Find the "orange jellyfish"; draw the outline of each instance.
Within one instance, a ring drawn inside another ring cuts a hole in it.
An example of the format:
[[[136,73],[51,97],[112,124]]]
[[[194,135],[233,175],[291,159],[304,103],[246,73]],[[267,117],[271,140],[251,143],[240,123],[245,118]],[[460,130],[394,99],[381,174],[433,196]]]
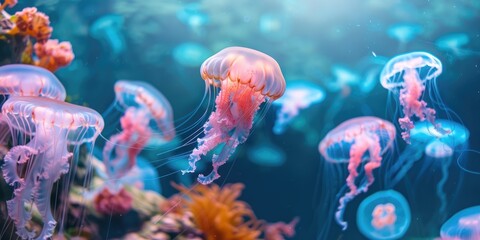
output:
[[[283,95],[285,88],[285,80],[278,64],[273,58],[261,52],[251,49],[240,47],[228,47],[207,59],[201,66],[201,75],[207,84],[221,88],[215,101],[216,108],[204,126],[204,136],[198,139],[198,145],[189,156],[189,168],[182,171],[183,174],[194,172],[196,168],[196,162],[209,152],[220,144],[224,144],[219,154],[213,154],[212,159],[213,170],[206,176],[200,173],[197,179],[201,184],[208,184],[219,178],[218,168],[223,165],[234,152],[237,146],[246,141],[252,127],[254,117],[261,104],[265,102],[269,104]]]

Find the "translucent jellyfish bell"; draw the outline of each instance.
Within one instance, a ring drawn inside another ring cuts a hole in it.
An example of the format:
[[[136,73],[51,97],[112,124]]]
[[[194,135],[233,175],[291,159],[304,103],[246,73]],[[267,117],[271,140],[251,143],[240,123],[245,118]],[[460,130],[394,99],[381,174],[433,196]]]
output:
[[[435,41],[435,45],[441,50],[446,52],[451,53],[458,57],[462,57],[466,55],[471,51],[462,48],[469,43],[470,39],[468,35],[464,33],[450,33],[452,34],[447,34],[440,37]]]
[[[454,215],[443,224],[441,228],[440,235],[442,239],[460,239],[471,240],[480,239],[480,206],[476,206],[467,208],[460,211]]]
[[[189,173],[194,172],[196,168],[195,164],[205,155],[218,146],[224,144],[221,148],[221,153],[213,155],[212,160],[213,170],[206,176],[199,174],[198,181],[203,184],[208,184],[220,177],[217,169],[224,164],[234,152],[237,146],[247,140],[257,111],[264,102],[270,103],[282,96],[285,90],[285,81],[278,63],[271,57],[261,52],[251,49],[240,47],[229,47],[224,49],[207,59],[201,66],[201,75],[207,84],[221,89],[215,101],[216,108],[204,126],[204,136],[198,139],[198,146],[194,149],[189,157],[189,168],[181,173]]]
[[[376,192],[362,201],[357,210],[357,225],[361,233],[368,239],[399,239],[403,237],[408,230],[411,220],[410,208],[406,199],[399,193],[393,190]]]
[[[360,77],[357,73],[350,69],[342,65],[334,65],[331,70],[333,76],[333,80],[328,82],[327,85],[330,91],[334,91],[334,92],[345,89],[345,88],[349,88],[350,86],[358,84],[360,80]]]
[[[66,92],[64,87],[54,74],[43,68],[35,66],[23,64],[13,64],[9,65],[0,66],[0,94],[3,95],[28,96],[36,96],[49,98],[64,101],[66,97]]]
[[[314,104],[322,102],[325,98],[326,93],[325,93],[324,89],[316,84],[306,81],[298,80],[300,81],[292,81],[287,84],[286,90],[283,96],[272,104],[280,107],[277,112],[277,116],[273,130],[275,134],[282,134],[286,129],[289,123],[298,115],[300,110],[305,109],[309,107]]]
[[[267,142],[263,141],[259,144],[255,144],[255,146],[252,146],[247,149],[247,155],[249,160],[255,164],[260,166],[269,167],[278,167],[283,165],[286,161],[287,157],[284,151],[272,143],[267,141]]]
[[[273,13],[265,13],[260,16],[259,21],[259,30],[262,35],[268,39],[277,40],[281,39],[289,34],[290,25],[288,17],[285,16],[285,14]]]
[[[426,52],[413,52],[397,56],[388,61],[384,67],[381,74],[380,81],[383,87],[394,93],[398,100],[403,116],[398,118],[398,122],[402,131],[402,138],[408,143],[410,143],[410,132],[414,127],[414,123],[417,119],[421,122],[426,121],[430,122],[440,133],[444,134],[449,133],[435,122],[436,114],[436,110],[427,106],[424,94],[425,91],[433,92],[434,102],[441,98],[435,95],[438,91],[435,84],[435,80],[442,72],[442,64],[438,58]]]
[[[395,24],[390,26],[387,31],[388,36],[398,41],[402,44],[405,44],[411,41],[417,37],[421,32],[422,31],[422,27],[416,24],[398,23],[400,24]]]
[[[182,8],[176,13],[177,19],[179,19],[181,22],[189,27],[194,31],[199,32],[200,28],[208,24],[210,20],[208,15],[202,10],[202,7],[200,3],[194,3],[184,4]]]
[[[369,187],[374,181],[373,170],[379,168],[382,163],[382,155],[393,146],[396,133],[395,127],[390,122],[374,117],[359,117],[345,121],[329,132],[319,144],[319,151],[327,163],[325,164],[337,164],[348,163],[348,175],[345,182],[350,192],[345,193],[339,200],[339,205],[335,215],[336,221],[344,231],[348,227],[347,222],[343,220],[343,215],[347,204],[359,194],[363,192],[367,192]],[[337,172],[325,166],[324,174],[330,179],[338,178],[338,176],[331,176],[332,172]],[[364,179],[359,180],[355,179],[359,176],[364,176]],[[361,173],[357,169],[360,168]]]
[[[207,59],[213,53],[209,49],[202,45],[198,43],[192,42],[187,42],[177,45],[173,50],[173,57],[176,62],[184,66],[191,67],[199,67],[203,61]]]

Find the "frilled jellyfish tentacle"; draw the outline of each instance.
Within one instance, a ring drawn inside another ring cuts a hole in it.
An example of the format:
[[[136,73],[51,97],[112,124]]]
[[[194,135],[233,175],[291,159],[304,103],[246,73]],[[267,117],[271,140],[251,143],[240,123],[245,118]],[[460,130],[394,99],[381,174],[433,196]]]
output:
[[[42,217],[43,225],[42,231],[37,238],[39,240],[44,240],[48,239],[52,236],[57,222],[55,220],[52,214],[50,205],[51,199],[51,194],[54,183],[64,174],[68,173],[69,169],[69,159],[72,155],[72,153],[67,153],[62,156],[60,162],[56,159],[49,159],[45,165],[44,170],[37,180],[35,187],[36,191],[34,191],[35,195],[34,199],[38,210],[39,210]],[[43,156],[38,157],[46,157],[51,156],[46,154],[42,154]]]
[[[356,138],[350,150],[350,158],[348,166],[349,174],[346,181],[350,191],[340,198],[339,202],[339,206],[335,215],[337,223],[341,226],[343,230],[346,230],[348,226],[347,222],[343,220],[343,216],[346,206],[354,197],[363,192],[368,191],[368,187],[374,182],[373,170],[377,168],[381,165],[381,148],[378,137],[377,135],[371,135],[363,134]],[[359,187],[355,184],[355,180],[358,175],[357,168],[361,163],[364,156],[367,151],[369,152],[369,162],[365,164],[364,168],[367,181],[363,185]]]
[[[35,233],[27,231],[25,227],[27,222],[31,219],[31,213],[26,210],[23,204],[32,200],[32,192],[34,187],[32,183],[32,178],[28,175],[26,180],[19,176],[17,164],[26,164],[31,159],[32,155],[36,155],[38,151],[32,147],[26,146],[15,146],[7,153],[4,159],[5,163],[2,167],[4,179],[10,185],[14,187],[14,198],[7,201],[7,206],[9,215],[16,225],[18,235],[23,238],[33,238]],[[31,166],[32,170],[35,166]]]
[[[411,119],[411,117],[415,116],[421,121],[426,120],[433,124],[435,129],[442,134],[448,134],[450,131],[441,128],[440,124],[435,123],[435,118],[436,112],[434,109],[427,107],[427,103],[421,99],[423,93],[425,89],[425,87],[420,79],[417,71],[411,70],[406,70],[403,77],[405,85],[403,89],[400,90],[400,95],[399,97],[400,103],[403,108],[404,117],[398,119],[401,129],[402,127],[403,132],[401,134],[403,139],[410,145],[410,130],[414,128],[414,123]]]

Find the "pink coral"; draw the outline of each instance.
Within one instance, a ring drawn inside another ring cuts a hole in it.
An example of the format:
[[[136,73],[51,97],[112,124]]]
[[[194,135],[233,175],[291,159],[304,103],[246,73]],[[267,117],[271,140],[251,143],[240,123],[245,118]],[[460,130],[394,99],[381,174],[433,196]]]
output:
[[[293,237],[295,234],[295,227],[298,222],[299,222],[299,217],[295,217],[290,223],[279,222],[267,225],[264,230],[265,240],[285,240],[284,236],[289,237]]]
[[[101,214],[110,215],[110,214],[115,215],[125,214],[132,208],[132,204],[133,200],[129,193],[123,188],[119,191],[117,193],[111,192],[108,188],[104,188],[99,194],[97,194],[94,200],[94,206],[96,211]]]
[[[40,43],[45,43],[50,37],[53,30],[50,24],[49,17],[43,13],[37,12],[37,8],[33,7],[29,8],[25,8],[20,12],[18,12],[14,15],[12,19],[15,25],[9,32],[11,34],[21,34],[30,36],[36,39]]]
[[[56,71],[60,67],[62,67],[70,64],[74,58],[74,53],[73,53],[71,44],[68,42],[60,42],[56,40],[49,40],[44,43],[38,43],[40,42],[35,43],[34,48],[36,56],[39,58],[35,63],[35,65],[48,69],[52,72]]]

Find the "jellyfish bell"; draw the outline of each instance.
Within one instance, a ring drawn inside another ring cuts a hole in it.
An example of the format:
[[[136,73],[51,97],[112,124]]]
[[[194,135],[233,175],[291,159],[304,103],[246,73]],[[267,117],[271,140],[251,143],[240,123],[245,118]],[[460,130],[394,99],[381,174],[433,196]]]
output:
[[[288,125],[298,115],[300,110],[305,109],[309,107],[314,104],[322,102],[325,98],[326,93],[324,89],[316,84],[306,81],[300,80],[292,81],[287,84],[285,94],[272,104],[279,107],[277,112],[277,116],[273,130],[275,134],[282,134],[285,130]]]
[[[339,205],[335,214],[335,220],[345,231],[348,225],[346,221],[344,221],[343,216],[347,204],[359,194],[363,192],[367,192],[369,187],[374,181],[373,171],[381,166],[382,162],[382,157],[388,150],[392,148],[396,133],[395,127],[388,121],[375,117],[368,117],[359,117],[348,120],[342,123],[328,133],[322,140],[319,145],[319,151],[325,160],[324,174],[327,179],[335,179],[342,176],[333,176],[330,174],[340,172],[331,169],[332,166],[348,163],[348,175],[346,179],[346,185],[350,191],[338,199]],[[357,176],[364,176],[364,180],[357,180]],[[325,197],[331,198],[330,195]]]
[[[441,36],[435,42],[435,46],[440,50],[445,51],[445,52],[454,54],[454,56],[459,57],[463,57],[469,55],[470,51],[469,50],[464,48],[470,41],[470,37],[465,33],[452,33]]]
[[[75,169],[78,158],[78,148],[81,144],[88,143],[93,145],[95,140],[103,129],[104,123],[100,114],[88,108],[46,98],[34,97],[11,96],[4,104],[2,108],[2,114],[5,118],[14,136],[30,136],[14,138],[16,142],[4,158],[4,164],[2,168],[4,178],[7,183],[14,187],[14,198],[7,201],[8,215],[14,222],[19,236],[25,239],[30,238],[46,239],[52,236],[57,223],[53,216],[50,204],[53,185],[62,175],[69,174],[71,168]],[[34,205],[40,213],[43,224],[40,234],[33,232],[27,225],[33,214],[25,208],[25,204]],[[60,233],[62,232],[66,206],[61,208],[61,218]],[[68,192],[69,184],[66,182],[64,192]],[[73,146],[75,150],[69,151],[68,146]],[[67,176],[63,181],[69,181],[71,176]]]
[[[211,51],[207,48],[199,43],[191,42],[185,42],[176,46],[173,50],[173,57],[177,63],[184,66],[191,67],[199,67],[202,63],[205,60],[211,55]]]
[[[125,50],[126,46],[123,34],[121,29],[124,23],[124,17],[120,15],[113,14],[103,16],[98,19],[91,25],[90,30],[90,35],[94,38],[100,41],[108,47],[112,53],[113,56],[116,56],[121,53]]]
[[[401,239],[405,234],[409,228],[411,221],[411,214],[409,205],[406,199],[400,193],[392,190],[383,191],[377,192],[368,197],[361,202],[357,210],[357,225],[361,233],[368,239]]]
[[[440,233],[441,239],[480,239],[480,206],[474,206],[462,210],[458,212],[445,222],[441,227]]]
[[[404,23],[399,23],[390,26],[387,31],[388,36],[398,41],[402,44],[404,44],[410,42],[418,36],[422,31],[421,25]]]
[[[284,151],[272,143],[262,141],[262,143],[248,148],[247,153],[248,159],[253,163],[260,166],[267,167],[279,167],[283,165],[286,161],[287,157]]]
[[[273,40],[278,40],[288,36],[290,27],[289,19],[284,14],[280,14],[272,12],[270,13],[263,13],[259,18],[259,25],[258,23],[259,32],[266,38]]]
[[[252,49],[241,47],[229,47],[224,49],[207,59],[201,66],[201,75],[207,84],[219,88],[219,93],[215,100],[216,108],[204,126],[204,136],[197,140],[198,146],[192,152],[189,158],[189,168],[181,173],[190,173],[195,172],[197,161],[220,144],[224,144],[220,153],[212,155],[212,162],[213,170],[206,176],[200,174],[197,180],[203,184],[208,184],[220,177],[218,173],[218,168],[225,163],[234,152],[237,146],[247,140],[257,111],[264,102],[268,104],[282,96],[285,90],[285,81],[278,63],[271,57],[261,52]]]
[[[427,104],[424,92],[426,91],[435,93],[431,97],[433,102],[439,102],[441,109],[446,108],[442,104],[441,99],[436,88],[436,79],[442,72],[442,64],[438,58],[426,52],[413,52],[397,56],[388,61],[381,72],[380,82],[382,86],[392,92],[398,100],[403,116],[398,118],[398,122],[402,131],[402,138],[408,143],[410,143],[410,132],[414,127],[415,121],[429,121],[440,133],[445,134],[449,132],[444,129],[435,121],[437,110],[427,106]]]
[[[425,148],[425,154],[430,157],[438,159],[445,158],[453,156],[454,152],[454,150],[449,146],[443,142],[439,140],[435,140],[429,143],[428,143],[426,147]]]

